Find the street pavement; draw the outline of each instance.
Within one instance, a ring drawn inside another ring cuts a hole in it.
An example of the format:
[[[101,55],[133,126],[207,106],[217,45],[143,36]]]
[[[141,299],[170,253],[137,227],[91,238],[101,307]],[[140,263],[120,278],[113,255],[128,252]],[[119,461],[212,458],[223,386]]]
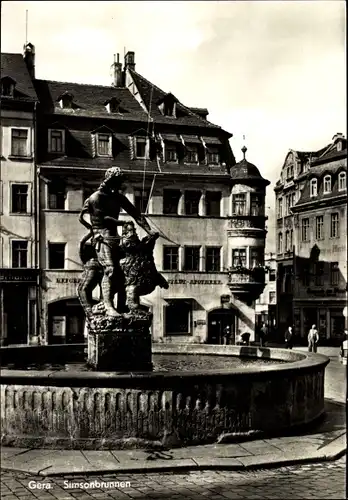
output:
[[[101,498],[127,499],[131,498],[196,499],[203,497],[215,500],[234,498],[280,498],[346,498],[345,483],[345,457],[335,460],[346,447],[345,422],[346,380],[346,367],[338,362],[338,349],[328,353],[323,346],[321,353],[330,356],[331,361],[326,370],[325,389],[327,416],[323,423],[302,435],[245,442],[238,444],[214,445],[175,450],[159,454],[148,452],[146,457],[143,450],[128,450],[108,452],[83,452],[81,457],[72,456],[75,452],[44,450],[18,450],[7,448],[2,450],[2,467],[18,470],[1,470],[1,500],[41,499],[62,500]],[[52,458],[61,455],[60,465],[54,469],[47,465]],[[285,465],[290,457],[298,457],[299,465]],[[105,453],[111,453],[112,457],[105,466]],[[319,463],[303,463],[304,459],[315,461]],[[196,467],[190,467],[189,460],[194,460]],[[84,483],[72,488],[71,482]],[[191,471],[179,469],[186,464]],[[43,489],[43,484],[49,485],[49,489]],[[42,474],[38,476],[37,471],[42,469]],[[155,469],[162,464],[162,470]]]

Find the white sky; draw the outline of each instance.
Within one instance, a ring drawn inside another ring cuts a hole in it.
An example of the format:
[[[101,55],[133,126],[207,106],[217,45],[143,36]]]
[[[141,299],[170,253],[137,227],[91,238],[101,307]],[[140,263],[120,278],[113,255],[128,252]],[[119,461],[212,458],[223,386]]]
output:
[[[208,119],[232,133],[231,144],[238,162],[242,156],[243,134],[248,148],[247,159],[258,166],[263,176],[272,182],[267,194],[267,205],[271,206],[267,250],[274,251],[273,185],[277,179],[288,149],[308,150],[321,148],[328,143],[336,132],[346,133],[346,58],[345,49],[346,25],[345,2],[337,0],[321,1],[314,0],[300,1],[203,1],[110,2],[92,1],[46,2],[2,1],[1,24],[1,52],[21,52],[26,34],[26,9],[29,11],[28,40],[36,46],[36,78],[109,85],[113,54],[118,52],[123,60],[124,48],[135,52],[136,70],[165,91],[170,91],[187,106],[207,107],[210,113]]]

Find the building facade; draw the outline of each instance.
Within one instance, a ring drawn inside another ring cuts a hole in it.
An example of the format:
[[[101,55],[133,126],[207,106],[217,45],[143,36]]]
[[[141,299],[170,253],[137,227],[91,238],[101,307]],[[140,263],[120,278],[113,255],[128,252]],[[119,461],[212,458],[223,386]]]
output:
[[[346,234],[343,229],[347,224],[346,201],[346,139],[340,134],[336,134],[329,145],[316,152],[308,153],[290,152],[287,156],[280,179],[275,187],[277,210],[277,264],[278,270],[277,291],[278,305],[277,316],[280,331],[284,330],[287,324],[293,324],[297,336],[305,338],[311,325],[316,323],[323,339],[335,341],[343,333],[344,325],[343,311],[346,301]]]
[[[256,333],[264,322],[268,328],[268,335],[270,339],[276,338],[277,314],[276,316],[277,298],[277,264],[276,255],[272,253],[265,254],[265,287],[262,293],[255,303],[256,323],[257,328]]]
[[[37,97],[32,82],[34,67],[34,47],[29,44],[24,47],[24,54],[1,53],[1,126],[0,207],[0,341],[2,345],[10,344],[26,344],[37,341],[38,323],[38,275],[37,230],[35,205],[37,188],[35,170],[35,124]]]

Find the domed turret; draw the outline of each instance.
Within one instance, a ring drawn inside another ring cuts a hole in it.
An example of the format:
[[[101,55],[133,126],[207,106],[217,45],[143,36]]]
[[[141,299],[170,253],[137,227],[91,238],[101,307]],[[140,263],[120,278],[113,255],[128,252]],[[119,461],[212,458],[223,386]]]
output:
[[[242,149],[243,155],[243,159],[238,163],[233,166],[230,171],[230,176],[233,181],[239,181],[243,182],[247,181],[248,184],[253,183],[266,186],[270,184],[270,182],[262,177],[259,170],[255,165],[251,163],[246,160],[245,155],[247,149],[244,145]]]

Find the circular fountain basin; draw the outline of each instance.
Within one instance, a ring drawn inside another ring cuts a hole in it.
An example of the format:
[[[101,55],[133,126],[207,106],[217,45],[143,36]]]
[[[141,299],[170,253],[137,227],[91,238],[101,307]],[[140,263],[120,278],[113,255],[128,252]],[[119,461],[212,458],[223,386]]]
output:
[[[330,359],[318,354],[302,353],[281,349],[251,347],[184,344],[153,344],[155,370],[151,372],[138,372],[126,373],[89,371],[84,367],[85,345],[24,346],[0,348],[1,360],[1,424],[3,445],[66,448],[101,449],[135,446],[203,444],[246,436],[285,433],[299,425],[307,424],[321,416],[324,410],[324,371]],[[30,369],[36,365],[41,365],[39,369]],[[42,366],[42,359],[48,364]]]

